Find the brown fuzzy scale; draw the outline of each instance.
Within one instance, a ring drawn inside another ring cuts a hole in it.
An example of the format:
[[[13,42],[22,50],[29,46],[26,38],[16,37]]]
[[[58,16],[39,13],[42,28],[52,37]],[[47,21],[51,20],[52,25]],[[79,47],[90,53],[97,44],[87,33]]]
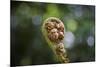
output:
[[[48,36],[52,42],[54,39],[54,41],[63,40],[64,36],[64,26],[62,25],[63,26],[59,25],[63,23],[57,23],[53,21],[54,22],[50,22],[50,21],[46,23],[45,26],[45,27],[48,32]]]
[[[69,61],[66,55],[66,51],[65,51],[63,43],[59,43],[56,47],[56,52],[58,56],[60,56],[63,61],[61,61],[65,63]]]
[[[59,39],[62,40],[63,40],[64,37],[64,33],[63,32],[59,32]]]

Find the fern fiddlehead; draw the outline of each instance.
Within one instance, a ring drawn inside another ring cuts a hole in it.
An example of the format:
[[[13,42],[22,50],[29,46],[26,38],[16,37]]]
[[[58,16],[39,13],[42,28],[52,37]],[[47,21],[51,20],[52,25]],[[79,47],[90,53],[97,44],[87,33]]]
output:
[[[44,36],[46,41],[47,41],[48,45],[50,46],[54,53],[55,57],[56,57],[58,62],[64,63],[68,63],[69,61],[68,56],[67,58],[66,50],[65,50],[63,42],[62,42],[64,38],[64,34],[65,28],[63,22],[57,18],[53,17],[51,17],[47,19],[43,22],[42,28],[42,32]]]

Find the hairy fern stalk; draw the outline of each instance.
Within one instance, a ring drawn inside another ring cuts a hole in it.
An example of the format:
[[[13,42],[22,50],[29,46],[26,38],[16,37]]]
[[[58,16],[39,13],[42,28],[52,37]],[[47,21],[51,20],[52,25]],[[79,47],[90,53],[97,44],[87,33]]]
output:
[[[44,36],[45,39],[50,47],[54,53],[54,55],[57,61],[63,63],[68,63],[69,61],[68,56],[67,58],[66,50],[65,50],[63,42],[62,42],[64,38],[64,34],[65,28],[63,22],[57,18],[53,17],[49,17],[51,18],[47,18],[43,23],[42,28],[42,32]]]

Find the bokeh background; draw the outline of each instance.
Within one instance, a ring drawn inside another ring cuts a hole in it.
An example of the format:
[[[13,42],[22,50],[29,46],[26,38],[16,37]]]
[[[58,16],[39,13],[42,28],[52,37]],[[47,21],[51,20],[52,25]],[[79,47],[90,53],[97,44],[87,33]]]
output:
[[[45,19],[49,17],[56,17],[62,20],[65,26],[66,31],[65,33],[65,37],[63,41],[69,58],[70,59],[70,63],[79,62],[84,62],[95,61],[95,6],[85,5],[64,4],[49,3],[33,2],[15,1],[11,1],[11,13],[10,19],[11,17],[11,22],[10,24],[11,28],[10,34],[11,32],[11,66],[22,65],[32,65],[49,64],[56,64],[58,63],[53,56],[53,52],[52,51],[45,40],[42,34],[41,29],[42,24]]]

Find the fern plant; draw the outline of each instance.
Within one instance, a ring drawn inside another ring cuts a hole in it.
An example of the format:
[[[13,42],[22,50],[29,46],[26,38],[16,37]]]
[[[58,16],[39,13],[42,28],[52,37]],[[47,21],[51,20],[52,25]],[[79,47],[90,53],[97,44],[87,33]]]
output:
[[[64,34],[65,28],[63,22],[57,18],[53,17],[49,17],[51,18],[46,18],[48,19],[44,20],[42,27],[42,32],[45,39],[48,44],[52,50],[57,61],[63,63],[68,63],[69,61],[68,56],[67,58],[66,50],[65,50],[63,42],[62,42],[64,38]]]

